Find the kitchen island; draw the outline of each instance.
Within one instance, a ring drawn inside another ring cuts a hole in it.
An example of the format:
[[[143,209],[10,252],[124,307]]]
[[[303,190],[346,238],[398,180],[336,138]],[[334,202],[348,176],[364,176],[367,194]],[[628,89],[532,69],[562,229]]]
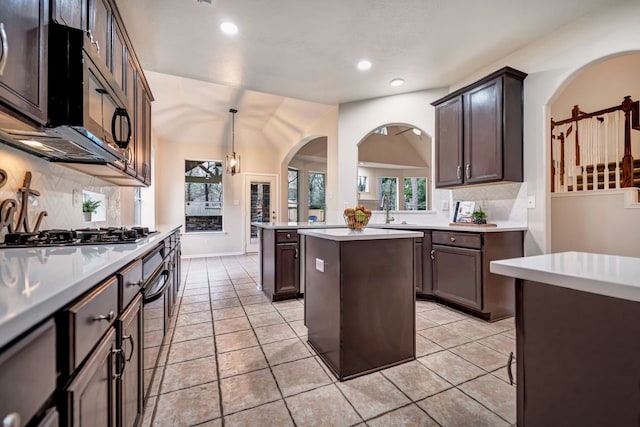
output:
[[[558,425],[637,425],[640,415],[640,321],[640,259],[636,258],[576,252],[567,252],[491,262],[491,272],[516,278],[517,426]]]
[[[306,290],[305,295],[306,325],[308,329],[308,342],[338,379],[342,381],[415,359],[415,319],[414,262],[414,239],[422,237],[423,232],[367,229],[358,231],[342,228],[332,229],[303,229],[298,231],[306,240],[305,271]]]

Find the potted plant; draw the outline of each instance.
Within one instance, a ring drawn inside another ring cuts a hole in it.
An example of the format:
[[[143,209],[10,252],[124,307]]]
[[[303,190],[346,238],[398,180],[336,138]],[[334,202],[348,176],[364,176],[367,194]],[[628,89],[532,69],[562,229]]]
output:
[[[101,201],[95,200],[90,199],[92,198],[87,198],[83,203],[82,207],[83,211],[84,221],[86,222],[90,222],[92,217],[92,213],[94,213],[101,203]]]
[[[487,214],[481,209],[483,208],[479,208],[478,210],[473,212],[473,222],[476,224],[486,224],[487,220]]]

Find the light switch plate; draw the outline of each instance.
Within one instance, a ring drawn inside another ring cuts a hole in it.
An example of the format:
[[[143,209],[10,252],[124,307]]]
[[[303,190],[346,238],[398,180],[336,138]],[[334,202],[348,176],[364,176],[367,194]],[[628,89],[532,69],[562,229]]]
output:
[[[449,209],[449,201],[447,200],[442,200],[441,203],[441,210],[444,211],[448,211]]]
[[[316,270],[321,271],[319,272],[323,272],[326,270],[324,269],[325,265],[324,260],[317,258],[315,260],[315,266]]]

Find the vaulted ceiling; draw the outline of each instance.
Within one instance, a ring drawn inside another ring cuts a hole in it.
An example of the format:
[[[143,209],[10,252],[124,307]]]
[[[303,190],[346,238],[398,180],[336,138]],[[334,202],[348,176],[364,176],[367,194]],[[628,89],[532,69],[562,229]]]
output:
[[[624,0],[350,0],[213,0],[205,2],[194,0],[117,0],[118,5],[143,67],[148,70],[206,81],[235,88],[255,91],[327,104],[334,104],[423,89],[448,86],[504,56],[586,14]],[[219,29],[220,22],[231,20],[240,28],[235,36],[223,35]],[[365,57],[374,64],[368,72],[359,72],[355,64]],[[391,87],[388,81],[400,76],[407,82],[402,87]]]

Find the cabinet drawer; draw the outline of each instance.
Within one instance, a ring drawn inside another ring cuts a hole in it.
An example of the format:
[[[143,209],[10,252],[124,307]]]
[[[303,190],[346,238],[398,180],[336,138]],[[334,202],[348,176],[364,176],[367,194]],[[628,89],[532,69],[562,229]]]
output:
[[[9,421],[18,417],[24,426],[34,416],[55,390],[56,386],[56,343],[54,322],[50,320],[11,347],[0,356],[0,420],[6,425],[12,425]]]
[[[471,248],[478,249],[482,249],[482,238],[481,234],[475,233],[464,233],[440,231],[433,231],[432,236],[432,242],[435,244],[439,244],[451,246]]]
[[[290,230],[292,231],[277,231],[276,234],[276,243],[293,243],[298,241],[298,235],[296,231],[294,230]]]
[[[118,273],[119,285],[119,312],[123,311],[141,290],[143,284],[142,275],[142,260],[137,260]]]
[[[113,277],[99,286],[89,294],[65,311],[65,315],[68,328],[68,373],[72,372],[85,358],[112,324],[118,315],[118,278]]]

